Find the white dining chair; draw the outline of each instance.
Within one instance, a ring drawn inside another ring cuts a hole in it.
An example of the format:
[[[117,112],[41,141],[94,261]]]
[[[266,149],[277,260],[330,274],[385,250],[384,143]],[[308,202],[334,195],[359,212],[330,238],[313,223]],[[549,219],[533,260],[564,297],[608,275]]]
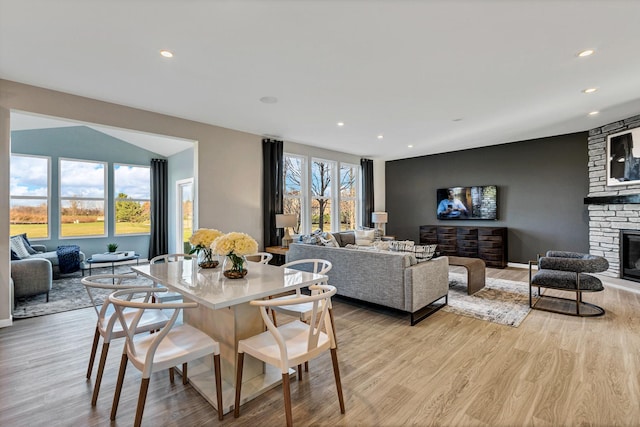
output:
[[[187,366],[188,362],[213,354],[218,414],[218,419],[223,420],[220,357],[220,344],[205,333],[190,325],[184,324],[174,325],[182,309],[197,308],[198,302],[178,303],[172,302],[160,304],[150,302],[151,296],[158,292],[158,288],[148,287],[139,289],[116,291],[108,297],[115,308],[126,337],[111,413],[111,421],[115,420],[127,364],[130,360],[132,365],[142,373],[142,377],[135,418],[134,426],[141,425],[149,382],[152,373],[182,365],[183,385],[188,383]],[[139,322],[146,311],[174,310],[170,318],[158,333],[147,335],[135,335]],[[132,293],[145,292],[144,302],[130,300]],[[134,310],[135,316],[129,316],[127,310]]]
[[[281,268],[286,268],[297,269],[325,275],[331,270],[332,264],[330,261],[321,259],[301,259],[284,264]],[[271,311],[274,323],[277,325],[276,312],[300,318],[301,321],[309,323],[312,312],[312,303],[305,304],[285,304],[274,307]],[[284,302],[301,296],[301,290],[297,289],[295,294],[281,296],[271,299]],[[329,314],[332,324],[334,324],[333,310],[330,303],[329,310]]]
[[[282,375],[286,422],[288,426],[292,426],[292,411],[289,375],[289,369],[295,366],[299,369],[301,364],[319,356],[325,351],[330,350],[340,409],[341,413],[345,414],[345,408],[338,363],[336,343],[332,324],[328,315],[330,299],[336,292],[336,288],[326,284],[316,284],[309,287],[312,295],[302,295],[285,303],[302,304],[312,304],[311,323],[305,323],[297,319],[293,321],[280,326],[276,326],[267,312],[267,308],[276,308],[285,301],[276,299],[250,301],[251,305],[258,306],[263,320],[267,326],[267,331],[238,342],[238,356],[236,374],[236,385],[234,417],[239,418],[244,357],[245,353],[253,357],[280,369]]]
[[[175,253],[173,254],[169,254],[159,255],[152,258],[149,262],[150,264],[165,263],[182,261],[187,260],[197,261],[197,256],[194,254]],[[172,301],[177,301],[182,300],[183,297],[180,293],[168,291],[155,296],[155,301],[161,302]]]
[[[274,256],[270,253],[264,252],[258,252],[250,255],[247,255],[246,258],[248,261],[260,263],[264,264],[268,264]]]
[[[127,289],[135,289],[148,286],[127,284],[126,281],[138,278],[135,274],[102,274],[82,278],[81,282],[85,287],[98,318],[96,325],[89,364],[86,377],[90,379],[100,337],[102,337],[103,343],[91,404],[96,405],[111,340],[124,337],[125,333],[118,320],[112,305],[105,295],[103,304],[98,294],[102,291],[113,291]],[[138,323],[134,333],[150,332],[159,329],[165,325],[169,319],[161,310],[144,314]],[[127,312],[125,317],[132,317],[135,313]]]

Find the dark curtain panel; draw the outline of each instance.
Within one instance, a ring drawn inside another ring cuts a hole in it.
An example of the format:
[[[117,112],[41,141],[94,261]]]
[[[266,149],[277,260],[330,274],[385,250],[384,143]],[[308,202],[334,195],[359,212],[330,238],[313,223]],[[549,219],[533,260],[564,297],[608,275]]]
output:
[[[280,238],[278,235],[275,222],[275,215],[283,212],[283,142],[269,139],[262,139],[263,155],[263,237],[264,247],[280,245]]]
[[[151,225],[149,249],[148,260],[156,256],[168,253],[168,184],[167,159],[151,159],[151,170]]]
[[[361,159],[362,180],[363,202],[363,211],[362,225],[365,227],[373,227],[372,220],[372,213],[374,210],[374,196],[373,161],[370,159]]]

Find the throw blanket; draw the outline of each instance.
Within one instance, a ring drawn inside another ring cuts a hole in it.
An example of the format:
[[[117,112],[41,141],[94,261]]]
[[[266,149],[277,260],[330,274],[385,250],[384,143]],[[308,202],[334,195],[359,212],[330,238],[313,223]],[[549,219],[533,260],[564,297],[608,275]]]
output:
[[[74,272],[80,270],[80,249],[78,245],[62,245],[57,247],[57,253],[59,269],[61,274],[65,274]]]

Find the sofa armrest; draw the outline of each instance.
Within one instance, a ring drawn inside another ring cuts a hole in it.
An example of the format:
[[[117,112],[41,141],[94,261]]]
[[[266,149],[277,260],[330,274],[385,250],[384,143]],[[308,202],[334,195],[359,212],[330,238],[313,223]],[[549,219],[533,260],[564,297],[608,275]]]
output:
[[[449,261],[447,256],[441,256],[425,262],[422,262],[405,269],[405,295],[406,311],[413,313],[447,295],[449,290]]]
[[[42,253],[47,252],[47,249],[45,245],[36,244],[32,244],[31,247],[38,252]]]
[[[15,298],[35,295],[48,292],[51,288],[52,284],[52,265],[49,260],[41,258],[30,258],[26,259],[11,261],[11,277],[14,283],[14,296]]]

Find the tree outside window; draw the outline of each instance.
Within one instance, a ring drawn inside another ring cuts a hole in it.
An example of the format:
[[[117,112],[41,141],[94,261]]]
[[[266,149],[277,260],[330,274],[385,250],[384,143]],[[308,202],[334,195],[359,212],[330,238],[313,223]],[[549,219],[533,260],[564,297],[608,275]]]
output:
[[[304,207],[304,168],[305,162],[303,157],[285,154],[283,163],[284,165],[284,181],[283,204],[283,213],[288,214],[295,214],[298,220],[297,224],[293,231],[296,235],[301,232],[301,226],[303,218]]]
[[[60,159],[59,164],[60,188],[60,219],[61,237],[92,236],[106,235],[105,211],[106,199],[106,164],[102,162],[81,161],[77,160]]]
[[[118,164],[114,164],[115,226],[115,235],[130,234],[146,234],[150,233],[150,167]]]

